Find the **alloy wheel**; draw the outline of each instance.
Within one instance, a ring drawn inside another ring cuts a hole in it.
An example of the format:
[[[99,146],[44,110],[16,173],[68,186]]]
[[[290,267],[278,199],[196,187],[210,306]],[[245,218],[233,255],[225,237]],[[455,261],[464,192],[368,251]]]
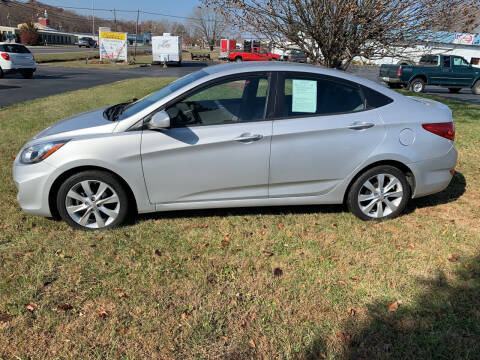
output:
[[[118,195],[112,187],[104,182],[97,180],[85,180],[74,184],[66,194],[65,205],[67,212],[71,219],[81,226],[92,229],[97,229],[105,227],[113,223],[118,216],[120,211],[120,200]]]
[[[402,201],[404,194],[402,184],[398,178],[390,174],[381,173],[370,178],[362,185],[358,194],[358,204],[361,211],[369,217],[376,219],[380,219],[389,215],[398,209]]]

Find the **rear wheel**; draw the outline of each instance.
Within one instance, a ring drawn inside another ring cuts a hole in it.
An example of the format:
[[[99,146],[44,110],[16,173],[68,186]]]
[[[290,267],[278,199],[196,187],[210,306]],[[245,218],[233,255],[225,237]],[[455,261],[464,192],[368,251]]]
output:
[[[476,95],[480,95],[480,80],[479,81],[478,79],[472,88],[472,92]]]
[[[449,88],[449,92],[452,93],[456,94],[460,92],[461,88]]]
[[[424,80],[420,78],[416,78],[411,82],[410,87],[411,91],[412,91],[415,93],[421,93],[425,91],[425,88],[426,84]]]
[[[243,62],[243,59],[240,57],[238,57],[234,60],[238,63]]]
[[[115,176],[107,172],[99,171],[85,171],[74,175],[65,180],[58,190],[56,202],[58,211],[63,220],[73,227],[78,229],[87,230],[94,230],[112,228],[117,226],[123,223],[128,213],[128,196],[123,186]]]
[[[0,78],[3,78],[4,74],[4,73],[1,67],[0,68]]]
[[[21,73],[22,77],[27,79],[31,79],[33,76],[34,71],[32,70],[23,70],[19,73]]]
[[[395,218],[402,213],[405,208],[410,197],[411,190],[404,173],[397,168],[389,165],[381,165],[367,171],[358,178],[352,185],[348,193],[347,204],[350,211],[362,220],[379,220]]]

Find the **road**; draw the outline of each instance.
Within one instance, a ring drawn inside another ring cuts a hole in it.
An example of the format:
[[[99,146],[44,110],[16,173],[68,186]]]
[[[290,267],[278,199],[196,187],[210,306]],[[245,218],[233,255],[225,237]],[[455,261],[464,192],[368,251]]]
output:
[[[93,69],[39,66],[32,79],[23,79],[19,74],[9,74],[0,80],[0,108],[7,106],[34,99],[95,86],[109,83],[126,79],[145,77],[179,77],[183,76],[207,66],[207,63],[197,62],[183,62],[182,67],[170,67],[165,69],[161,66],[156,66],[127,69]]]
[[[59,67],[39,66],[33,79],[24,79],[19,75],[6,75],[0,82],[0,108],[22,102],[56,94],[100,85],[126,79],[142,77],[179,77],[200,69],[210,64],[199,62],[184,62],[181,67],[170,67],[165,69],[160,66],[156,66],[128,69],[92,69]],[[462,90],[461,94],[450,94],[447,89],[432,87],[427,87],[427,93],[438,96],[473,104],[480,104],[480,96],[473,95],[469,89]],[[350,71],[355,74],[377,82],[378,68],[374,67],[352,67]]]

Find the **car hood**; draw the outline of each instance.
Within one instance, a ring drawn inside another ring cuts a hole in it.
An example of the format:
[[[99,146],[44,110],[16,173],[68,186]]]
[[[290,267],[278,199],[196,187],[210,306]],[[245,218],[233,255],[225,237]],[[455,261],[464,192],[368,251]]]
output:
[[[116,125],[116,123],[105,119],[103,115],[105,108],[99,109],[87,112],[67,118],[58,122],[43,130],[33,137],[32,140],[35,140],[60,134],[67,136],[74,136],[112,132]]]

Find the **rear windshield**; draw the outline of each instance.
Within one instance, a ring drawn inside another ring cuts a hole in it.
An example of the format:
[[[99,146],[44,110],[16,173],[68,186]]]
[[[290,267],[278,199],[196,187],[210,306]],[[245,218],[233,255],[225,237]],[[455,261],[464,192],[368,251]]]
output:
[[[0,49],[5,52],[12,53],[30,53],[30,52],[25,46],[17,44],[2,44],[4,45],[0,45]]]

